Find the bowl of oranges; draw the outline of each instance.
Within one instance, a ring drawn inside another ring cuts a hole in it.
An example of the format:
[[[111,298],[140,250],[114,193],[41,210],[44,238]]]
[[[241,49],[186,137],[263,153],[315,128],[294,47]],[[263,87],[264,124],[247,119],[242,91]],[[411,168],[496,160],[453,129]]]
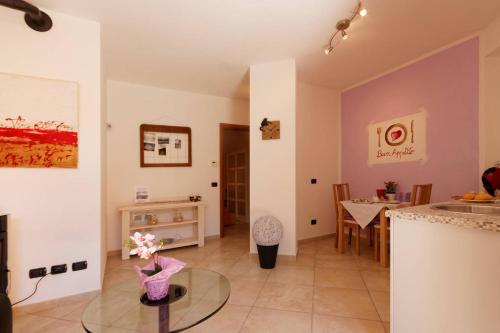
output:
[[[460,200],[463,201],[467,202],[486,203],[492,203],[494,202],[494,198],[489,194],[484,192],[474,193],[476,192],[468,192],[464,194]]]

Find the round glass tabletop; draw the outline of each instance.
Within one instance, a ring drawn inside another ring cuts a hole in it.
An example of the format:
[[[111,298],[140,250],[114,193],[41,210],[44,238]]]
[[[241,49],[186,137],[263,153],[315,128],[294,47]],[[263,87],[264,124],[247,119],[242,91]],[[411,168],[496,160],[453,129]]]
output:
[[[194,268],[185,268],[170,278],[169,301],[162,304],[153,306],[143,304],[140,299],[144,292],[139,286],[138,279],[132,279],[108,289],[91,301],[84,310],[81,320],[85,331],[96,333],[101,332],[105,333],[128,332],[152,332],[156,333],[179,332],[196,325],[207,319],[221,309],[229,298],[230,290],[230,284],[226,277],[214,271]]]

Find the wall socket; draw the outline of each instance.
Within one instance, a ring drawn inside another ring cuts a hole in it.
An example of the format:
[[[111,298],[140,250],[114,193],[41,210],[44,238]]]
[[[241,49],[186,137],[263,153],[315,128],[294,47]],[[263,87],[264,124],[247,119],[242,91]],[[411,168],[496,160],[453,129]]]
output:
[[[87,261],[78,261],[80,262],[76,262],[72,263],[72,271],[75,271],[87,269]]]
[[[317,184],[317,179],[315,178],[313,178],[310,180],[311,184]]]
[[[39,277],[42,277],[47,275],[47,269],[44,267],[40,267],[42,268],[37,268],[29,270],[29,278],[31,279]]]
[[[67,266],[66,264],[63,264],[59,265],[55,265],[51,266],[51,272],[50,272],[52,275],[59,274],[67,272]]]
[[[312,219],[310,222],[311,225],[316,225],[317,224],[317,220],[316,219]]]

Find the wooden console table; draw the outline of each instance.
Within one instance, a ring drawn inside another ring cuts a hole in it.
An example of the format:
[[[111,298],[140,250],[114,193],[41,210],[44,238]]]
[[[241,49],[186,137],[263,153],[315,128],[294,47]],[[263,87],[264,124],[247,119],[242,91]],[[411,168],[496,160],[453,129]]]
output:
[[[179,227],[192,226],[192,237],[175,240],[170,244],[165,245],[162,249],[171,249],[186,246],[197,245],[200,247],[204,247],[204,231],[205,205],[202,201],[194,202],[187,201],[183,202],[155,202],[131,205],[120,207],[122,227],[122,261],[130,258],[128,247],[124,246],[124,241],[129,239],[131,232],[139,231],[140,232],[150,232],[156,229],[167,229]],[[160,221],[156,224],[133,224],[133,214],[156,214],[176,210],[186,210],[192,208],[192,219],[186,220],[180,222],[168,221]]]

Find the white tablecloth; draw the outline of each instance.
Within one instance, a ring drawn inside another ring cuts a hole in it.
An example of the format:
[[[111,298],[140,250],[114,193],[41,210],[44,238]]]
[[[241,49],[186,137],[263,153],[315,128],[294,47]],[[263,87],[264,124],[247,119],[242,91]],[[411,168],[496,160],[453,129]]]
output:
[[[354,203],[351,201],[343,201],[341,202],[344,207],[351,215],[355,220],[363,229],[379,214],[383,207],[391,209],[395,208],[401,204],[377,203]]]

